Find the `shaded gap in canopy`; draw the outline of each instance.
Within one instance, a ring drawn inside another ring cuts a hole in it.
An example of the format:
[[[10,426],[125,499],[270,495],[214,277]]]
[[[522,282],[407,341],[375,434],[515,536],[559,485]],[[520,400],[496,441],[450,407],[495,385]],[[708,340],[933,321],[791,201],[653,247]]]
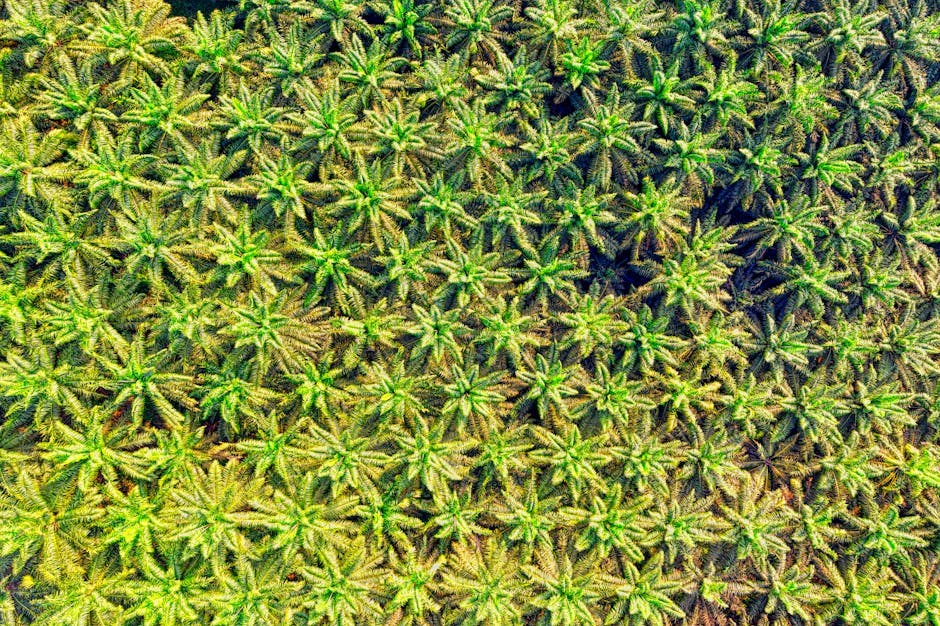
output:
[[[171,14],[175,16],[181,16],[190,19],[195,18],[196,14],[201,11],[206,16],[216,9],[222,9],[236,6],[236,2],[232,0],[167,0],[171,8]]]

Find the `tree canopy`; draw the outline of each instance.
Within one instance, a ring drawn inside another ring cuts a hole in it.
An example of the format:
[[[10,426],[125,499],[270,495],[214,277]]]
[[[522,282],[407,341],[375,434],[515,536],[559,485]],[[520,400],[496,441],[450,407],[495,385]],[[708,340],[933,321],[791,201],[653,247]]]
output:
[[[3,0],[0,10],[0,623],[16,626],[264,626],[939,625],[940,602],[940,4],[925,0],[239,0],[184,17],[163,0]]]

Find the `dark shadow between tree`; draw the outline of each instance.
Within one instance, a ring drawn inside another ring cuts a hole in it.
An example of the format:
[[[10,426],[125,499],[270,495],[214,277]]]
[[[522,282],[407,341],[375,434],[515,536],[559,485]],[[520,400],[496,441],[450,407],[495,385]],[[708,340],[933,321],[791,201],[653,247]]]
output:
[[[171,7],[171,11],[172,15],[181,16],[190,19],[195,18],[197,11],[207,15],[216,9],[221,9],[235,6],[236,3],[230,0],[167,0]]]

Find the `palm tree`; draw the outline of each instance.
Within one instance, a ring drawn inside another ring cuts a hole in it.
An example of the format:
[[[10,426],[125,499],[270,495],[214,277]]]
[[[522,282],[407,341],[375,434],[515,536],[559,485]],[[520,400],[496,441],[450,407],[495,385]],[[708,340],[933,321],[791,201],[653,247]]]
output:
[[[314,228],[313,239],[309,244],[292,244],[292,252],[306,260],[297,268],[310,278],[310,288],[306,297],[308,303],[326,296],[336,301],[342,311],[350,312],[350,299],[362,300],[362,288],[368,289],[374,287],[376,283],[367,272],[353,263],[354,259],[360,255],[364,246],[347,242],[343,233],[331,232],[328,239],[318,228]]]
[[[622,574],[611,578],[607,584],[615,585],[616,601],[605,621],[610,622],[618,620],[626,624],[649,624],[653,626],[666,626],[671,618],[681,619],[686,615],[670,597],[676,595],[681,588],[681,581],[664,576],[662,552],[649,559],[640,570],[631,562],[625,563]]]
[[[502,33],[496,29],[497,25],[511,16],[514,10],[509,6],[499,4],[493,0],[457,0],[444,13],[444,24],[449,28],[450,33],[445,42],[448,49],[456,49],[472,57],[480,53],[486,58],[492,58],[502,50],[500,42],[503,37]]]
[[[117,482],[119,471],[123,476],[144,480],[151,478],[147,470],[147,461],[137,451],[149,443],[150,437],[144,434],[133,435],[130,425],[107,428],[104,411],[99,409],[76,421],[73,428],[60,421],[53,423],[54,435],[44,447],[48,450],[42,456],[55,467],[55,480],[69,481],[73,479],[82,493],[91,491],[92,485],[102,478],[110,483]]]
[[[420,121],[420,111],[414,110],[404,111],[402,101],[396,97],[388,110],[369,109],[365,112],[366,118],[370,123],[369,136],[374,142],[374,155],[380,159],[389,158],[392,164],[392,171],[395,176],[401,176],[405,173],[420,180],[443,155],[442,150],[430,141],[430,134],[434,127],[433,123]]]
[[[580,16],[576,7],[568,0],[539,0],[523,10],[525,19],[520,35],[528,48],[535,51],[543,65],[547,67],[557,67],[565,50],[565,43],[577,39],[579,31],[587,28],[588,20]]]
[[[399,80],[396,71],[405,61],[404,57],[391,57],[381,40],[374,39],[366,49],[358,34],[353,34],[344,54],[334,53],[333,58],[342,69],[338,72],[337,77],[341,84],[348,83],[353,87],[363,108],[376,102],[385,105],[385,90],[395,87]]]
[[[68,3],[63,1],[51,2],[40,0],[28,0],[24,2],[17,0],[6,0],[4,4],[5,14],[2,28],[3,38],[18,43],[16,53],[9,60],[11,64],[21,62],[28,68],[54,66],[64,61],[68,56],[62,53],[62,48],[71,43],[78,35],[78,25],[70,13]]]
[[[3,541],[3,557],[12,557],[13,572],[20,572],[31,559],[38,557],[38,571],[42,578],[52,581],[62,576],[74,577],[82,572],[81,551],[89,548],[96,542],[90,532],[89,525],[104,516],[99,506],[102,496],[98,490],[80,491],[75,484],[46,485],[38,481],[31,471],[23,467],[15,475],[4,473],[0,478],[0,497],[4,503],[2,517],[4,522]]]
[[[564,77],[566,88],[558,96],[565,94],[569,89],[573,91],[580,90],[581,95],[589,102],[594,99],[593,92],[600,89],[600,77],[610,68],[610,64],[604,57],[606,53],[603,41],[593,42],[590,37],[584,36],[576,43],[569,43],[566,50],[558,60],[556,67],[556,73]]]
[[[20,116],[11,120],[4,120],[0,126],[0,195],[5,199],[3,215],[15,225],[17,211],[24,208],[31,208],[38,203],[40,207],[51,205],[61,207],[64,211],[73,204],[68,182],[77,174],[76,168],[61,159],[72,140],[71,136],[60,129],[41,134],[27,118]]]
[[[300,110],[287,113],[288,119],[299,128],[300,137],[291,143],[292,151],[301,155],[308,156],[317,163],[320,181],[327,181],[333,172],[341,171],[344,164],[352,160],[351,128],[357,120],[357,116],[353,113],[354,107],[351,98],[341,98],[338,81],[317,89],[312,89],[301,82],[296,89],[303,104]]]
[[[95,66],[89,59],[77,65],[64,55],[59,62],[60,66],[56,76],[42,76],[43,90],[37,111],[52,120],[68,120],[81,133],[78,144],[86,149],[92,139],[106,133],[109,126],[118,121],[118,117],[111,109],[114,105],[114,100],[122,87],[121,83],[98,82],[95,75]]]
[[[741,57],[748,62],[750,71],[758,75],[777,68],[786,69],[805,57],[804,44],[812,38],[803,28],[812,16],[800,13],[793,2],[776,1],[765,4],[759,12],[746,6],[743,16],[748,27],[746,32],[748,44],[742,51]]]
[[[721,2],[700,2],[696,0],[683,0],[676,15],[672,20],[668,28],[675,33],[671,53],[684,60],[690,58],[696,67],[703,67],[709,60],[709,55],[719,58],[728,46],[728,38],[725,32],[730,30],[733,24],[721,17]]]
[[[496,116],[487,112],[482,101],[478,99],[470,105],[458,104],[454,116],[448,116],[446,122],[454,137],[453,146],[447,155],[450,167],[463,167],[473,183],[480,184],[484,179],[484,173],[490,179],[497,173],[511,179],[514,175],[506,163],[505,151],[510,145],[509,138],[499,132]]]
[[[437,31],[428,18],[433,5],[427,4],[416,4],[414,0],[379,0],[371,6],[385,17],[383,35],[390,45],[407,46],[407,50],[414,56],[419,57],[423,56],[422,43],[426,44],[429,35],[434,35]]]
[[[458,308],[468,307],[473,301],[484,301],[489,297],[489,293],[499,285],[511,282],[511,277],[507,272],[496,267],[501,259],[498,252],[482,253],[482,246],[478,244],[469,250],[462,250],[456,244],[450,243],[447,248],[447,257],[434,262],[434,268],[444,276],[444,280],[433,294],[435,300],[442,303],[454,302]]]
[[[235,223],[240,215],[230,199],[248,197],[251,193],[251,186],[236,177],[235,173],[245,164],[247,152],[243,150],[228,152],[222,151],[220,135],[214,135],[202,138],[191,150],[188,143],[178,154],[178,162],[162,164],[162,190],[161,202],[165,204],[181,203],[183,207],[193,212],[192,225],[206,228],[211,218],[219,218],[230,223]]]
[[[482,86],[492,92],[487,98],[487,103],[492,106],[497,106],[502,113],[510,113],[520,111],[527,119],[536,119],[543,113],[537,102],[538,98],[551,90],[551,86],[546,80],[550,75],[538,60],[529,62],[527,52],[524,46],[517,50],[512,59],[501,52],[496,56],[496,67],[484,75],[477,74],[474,78]]]
[[[815,16],[827,35],[818,40],[818,47],[822,49],[827,71],[831,76],[838,65],[854,65],[858,67],[865,65],[862,54],[868,49],[884,47],[885,43],[884,34],[876,27],[888,17],[887,12],[877,11],[869,12],[864,3],[851,5],[844,0],[838,0],[831,5],[831,10]]]
[[[199,11],[193,20],[191,34],[183,47],[195,57],[194,62],[193,77],[198,80],[205,76],[217,82],[220,91],[227,91],[236,77],[244,75],[248,70],[248,65],[239,53],[239,47],[244,39],[244,32],[233,28],[233,18],[219,11],[213,11],[208,18]]]
[[[188,397],[187,393],[192,381],[189,375],[165,371],[161,372],[161,365],[168,356],[165,350],[148,353],[143,336],[138,333],[131,343],[127,355],[117,362],[99,356],[99,360],[108,374],[99,382],[106,389],[113,392],[112,405],[115,409],[122,407],[125,403],[129,404],[131,420],[136,426],[140,426],[144,420],[146,407],[151,406],[158,416],[170,427],[179,426],[186,422],[186,418],[175,405],[174,401],[184,407],[192,402]]]
[[[264,145],[277,144],[283,136],[283,130],[278,126],[285,114],[283,107],[271,106],[274,93],[273,89],[250,91],[243,78],[236,93],[220,95],[219,100],[219,115],[213,125],[221,130],[225,131],[224,139],[237,142],[238,147],[248,146],[255,154],[261,153]]]
[[[537,257],[524,259],[525,269],[519,271],[526,280],[520,287],[521,295],[531,295],[542,311],[546,311],[551,297],[553,303],[566,303],[577,291],[574,281],[585,277],[588,273],[582,268],[584,264],[580,262],[585,256],[579,253],[559,254],[560,243],[557,237],[549,237],[542,246]]]
[[[169,17],[170,8],[166,3],[150,0],[121,0],[105,7],[96,2],[90,3],[88,10],[93,19],[82,25],[86,39],[80,46],[109,66],[120,69],[120,77],[125,80],[137,76],[142,71],[166,78],[174,73],[166,59],[176,53],[180,44],[185,23],[182,17]]]
[[[326,312],[322,307],[304,306],[298,293],[282,292],[274,296],[262,296],[253,291],[248,294],[247,302],[230,307],[231,324],[221,332],[235,339],[234,348],[250,359],[253,379],[257,381],[267,374],[271,365],[276,365],[281,372],[290,373],[298,370],[302,358],[313,354],[316,349],[325,344],[327,332],[319,318]]]
[[[566,433],[556,434],[541,426],[534,426],[530,429],[534,439],[540,446],[529,452],[529,457],[538,465],[544,465],[551,469],[545,475],[546,483],[553,485],[565,484],[566,491],[571,500],[577,502],[583,492],[606,491],[606,481],[599,470],[610,463],[611,457],[602,450],[608,437],[604,434],[583,438],[577,424],[568,428]],[[560,393],[560,384],[556,384],[553,390],[556,395]]]
[[[276,30],[271,31],[270,36],[269,54],[265,56],[263,70],[274,79],[281,95],[289,97],[295,93],[299,86],[320,62],[324,55],[318,52],[321,47],[321,37],[306,37],[299,23],[294,23],[284,36]]]
[[[593,118],[586,117],[578,122],[578,128],[585,132],[584,143],[580,146],[579,153],[592,155],[593,159],[589,173],[590,179],[605,189],[609,188],[615,172],[619,174],[619,184],[636,177],[630,161],[638,160],[642,161],[648,158],[648,154],[633,136],[655,129],[651,123],[631,121],[633,105],[629,103],[620,104],[621,96],[616,83],[608,93],[603,105],[589,107],[594,114]]]
[[[382,574],[379,568],[383,561],[383,556],[367,552],[364,543],[360,542],[339,552],[334,549],[321,551],[318,565],[304,567],[302,575],[308,586],[301,599],[309,619],[325,619],[338,626],[350,626],[382,614],[375,589],[379,584]]]
[[[523,572],[532,579],[534,596],[531,602],[536,623],[569,626],[593,626],[597,624],[599,617],[591,607],[596,607],[602,592],[602,584],[590,575],[591,569],[586,558],[575,558],[566,541],[562,539],[556,549],[538,548],[536,564],[523,566]]]
[[[456,612],[458,618],[469,624],[491,624],[495,626],[515,626],[522,623],[522,607],[520,602],[526,598],[527,585],[520,575],[517,564],[504,547],[494,540],[487,540],[482,549],[472,549],[463,544],[456,545],[450,564],[442,575],[442,586],[459,599]]]
[[[330,210],[346,223],[348,234],[358,234],[358,239],[366,239],[381,253],[386,252],[386,245],[394,240],[400,231],[399,222],[411,219],[411,214],[400,202],[407,196],[399,177],[388,174],[388,168],[382,160],[376,159],[368,167],[361,155],[357,155],[355,162],[354,180],[344,179],[336,179],[330,182],[331,192],[339,197]]]
[[[372,26],[361,16],[365,3],[361,2],[342,0],[309,0],[311,19],[314,26],[312,30],[315,35],[321,33],[328,33],[332,39],[338,42],[351,41],[347,36],[347,30],[354,38],[360,33],[372,36]]]

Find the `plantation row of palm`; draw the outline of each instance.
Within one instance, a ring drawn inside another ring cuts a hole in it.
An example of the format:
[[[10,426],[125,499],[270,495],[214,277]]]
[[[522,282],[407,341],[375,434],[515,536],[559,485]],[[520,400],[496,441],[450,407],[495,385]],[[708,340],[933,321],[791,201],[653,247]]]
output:
[[[512,625],[939,625],[940,621],[940,208],[940,6],[935,2],[760,1],[470,0],[248,0],[187,22],[161,0],[5,0],[0,27],[0,624],[57,626]]]

